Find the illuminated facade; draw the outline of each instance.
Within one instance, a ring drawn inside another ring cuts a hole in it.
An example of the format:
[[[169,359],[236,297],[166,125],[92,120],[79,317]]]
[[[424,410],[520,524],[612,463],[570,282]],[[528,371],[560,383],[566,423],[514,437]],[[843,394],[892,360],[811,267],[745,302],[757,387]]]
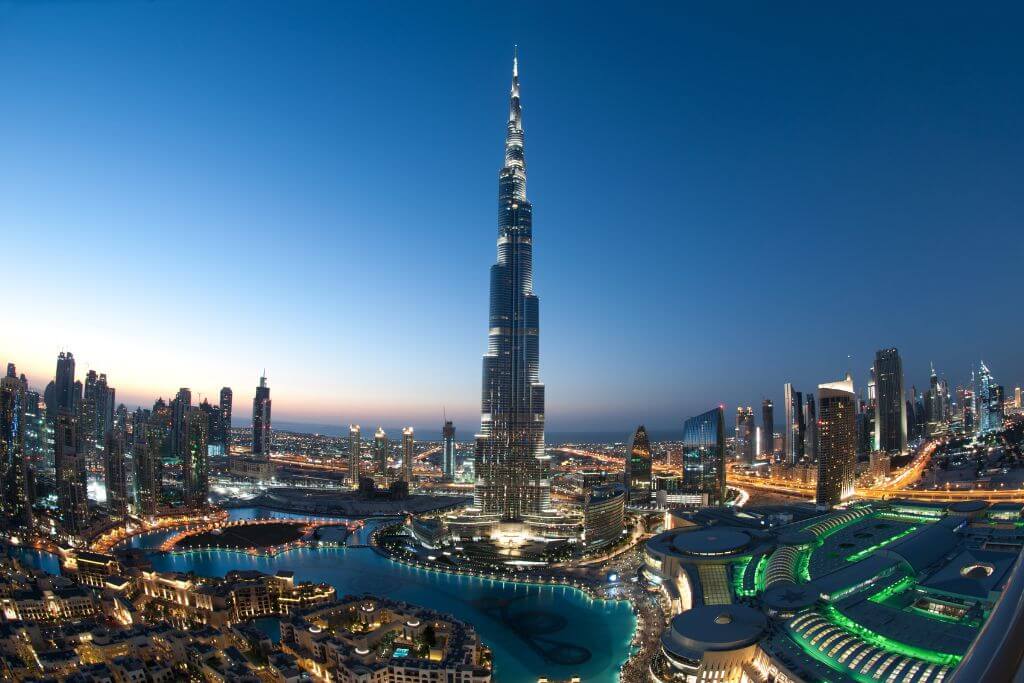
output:
[[[644,425],[640,425],[634,433],[629,453],[625,459],[625,474],[624,479],[626,498],[627,502],[636,503],[646,502],[650,497],[652,489],[652,451],[650,441]]]
[[[848,374],[845,380],[819,385],[820,431],[820,448],[818,456],[818,467],[816,503],[820,506],[833,506],[853,495],[856,463],[856,398],[852,380]]]
[[[402,432],[402,452],[403,456],[402,469],[402,477],[411,487],[413,482],[414,446],[414,432],[413,427],[409,426],[404,428]]]
[[[980,362],[980,389],[978,397],[979,411],[978,427],[980,433],[988,433],[1002,430],[1004,421],[1003,387],[996,383],[989,369],[984,362]]]
[[[790,383],[785,383],[784,388],[784,406],[786,423],[783,432],[783,440],[784,460],[787,464],[794,465],[803,460],[805,454],[804,449],[805,426],[803,415],[803,404],[801,392],[795,391]]]
[[[163,456],[169,445],[169,428],[171,417],[169,409],[162,401],[158,401],[150,415],[137,411],[133,436],[133,458],[135,469],[135,494],[138,511],[143,514],[151,515],[157,513],[162,501],[162,488]]]
[[[222,387],[219,394],[220,428],[219,439],[225,456],[230,454],[233,393],[231,387]]]
[[[209,425],[206,412],[199,408],[191,408],[186,415],[186,433],[187,437],[182,465],[184,477],[184,496],[186,506],[195,509],[206,507],[209,490],[209,464],[208,451]]]
[[[105,482],[107,497],[107,505],[112,514],[122,516],[127,514],[129,505],[125,451],[124,432],[120,427],[107,433],[105,448]]]
[[[755,430],[754,413],[752,407],[741,407],[737,408],[735,436],[736,459],[748,464],[753,463],[755,452]]]
[[[349,426],[348,459],[350,484],[353,489],[358,488],[359,483],[361,456],[361,441],[360,426],[353,424]]]
[[[31,498],[28,482],[28,465],[25,438],[26,389],[25,382],[16,376],[14,366],[10,363],[7,376],[0,380],[0,473],[3,495],[0,505],[5,517],[12,523],[28,526],[32,523]]]
[[[703,414],[687,419],[684,426],[682,454],[683,474],[683,485],[688,492],[706,496],[706,505],[719,505],[725,501],[726,485],[724,422],[724,411],[721,406]]]
[[[62,527],[70,534],[77,534],[88,525],[88,508],[85,454],[80,451],[77,433],[77,421],[75,416],[62,411],[56,418],[55,433],[55,459],[58,513]]]
[[[473,512],[500,521],[519,522],[529,515],[544,515],[550,508],[549,458],[544,453],[544,388],[539,379],[539,299],[533,292],[532,269],[532,207],[526,196],[526,171],[517,59],[513,63],[513,72],[505,147],[505,163],[499,173],[497,263],[491,267],[488,350],[483,358],[481,427],[476,442],[476,476]]]
[[[388,439],[385,432],[382,427],[378,427],[374,435],[373,456],[377,475],[387,475],[388,445]]]

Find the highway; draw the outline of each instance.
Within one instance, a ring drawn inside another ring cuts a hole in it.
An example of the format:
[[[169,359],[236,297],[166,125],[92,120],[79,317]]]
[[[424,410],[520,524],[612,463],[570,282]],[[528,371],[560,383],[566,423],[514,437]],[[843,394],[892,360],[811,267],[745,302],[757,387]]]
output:
[[[908,488],[919,481],[924,471],[938,447],[943,444],[943,440],[932,440],[923,445],[912,462],[897,472],[885,485],[867,488],[857,488],[854,495],[859,498],[878,500],[899,498],[911,500],[932,501],[986,500],[996,502],[1024,502],[1024,489],[1008,489],[1004,490],[976,489],[919,490]],[[747,489],[762,490],[779,494],[787,494],[813,499],[816,493],[815,487],[786,480],[742,475],[729,470],[727,474],[727,483]],[[585,457],[607,465],[620,467],[624,465],[623,458],[572,448],[555,448],[551,450],[579,457]],[[676,468],[656,462],[653,470],[657,472],[675,472]]]

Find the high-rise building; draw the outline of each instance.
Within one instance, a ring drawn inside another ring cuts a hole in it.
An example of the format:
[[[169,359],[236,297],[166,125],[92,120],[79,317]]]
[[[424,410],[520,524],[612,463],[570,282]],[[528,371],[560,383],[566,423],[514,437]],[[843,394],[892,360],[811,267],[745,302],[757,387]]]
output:
[[[1014,403],[1013,407],[1019,410],[1024,408],[1024,405],[1022,405],[1022,390],[1019,386],[1014,388]]]
[[[157,513],[162,503],[162,491],[163,461],[170,448],[170,436],[172,417],[171,409],[160,399],[155,403],[152,411],[137,411],[134,423],[133,444],[133,459],[135,470],[135,493],[138,510],[143,514],[150,515]]]
[[[754,460],[755,430],[754,413],[752,407],[741,407],[737,407],[735,434],[735,448],[737,459],[746,464],[752,464]]]
[[[980,386],[978,399],[979,407],[979,433],[985,434],[1002,430],[1004,425],[1003,387],[996,383],[991,372],[983,360],[979,367],[979,378]]]
[[[209,425],[207,412],[200,408],[190,408],[186,415],[186,444],[182,468],[184,476],[184,498],[186,506],[192,509],[206,508],[209,494],[209,468],[208,445]]]
[[[403,457],[402,468],[402,477],[409,485],[411,490],[413,482],[414,448],[414,428],[410,426],[402,429],[402,453]]]
[[[26,383],[16,376],[12,363],[5,378],[0,379],[0,479],[2,495],[0,506],[4,518],[11,524],[30,527],[32,523],[32,507],[33,496],[30,489],[29,480],[28,454],[26,448]]]
[[[176,463],[181,463],[185,460],[188,438],[186,421],[188,412],[191,408],[192,398],[190,389],[184,387],[179,389],[170,406],[172,416],[170,438],[171,459]]]
[[[376,474],[383,476],[387,474],[388,456],[389,445],[387,436],[382,427],[378,427],[374,436],[373,452]]]
[[[60,352],[57,361],[54,385],[54,406],[52,418],[56,417],[57,413],[62,410],[71,415],[75,415],[75,361],[72,352]],[[48,404],[48,411],[51,406]]]
[[[969,434],[974,432],[976,426],[975,403],[974,391],[965,388],[961,410],[963,430]]]
[[[222,420],[222,412],[219,406],[215,406],[211,404],[204,398],[197,409],[202,411],[206,418],[207,428],[207,445],[209,455],[224,455],[222,439],[223,437]]]
[[[631,442],[630,449],[625,458],[624,482],[626,501],[633,504],[646,502],[650,498],[652,490],[652,450],[649,438],[644,425],[640,425],[634,433]]]
[[[805,455],[805,428],[802,395],[800,391],[794,391],[791,383],[785,383],[784,388],[784,398],[785,418],[786,422],[783,435],[784,439],[784,460],[787,464],[794,465],[803,460]]]
[[[772,400],[765,398],[762,403],[762,421],[761,456],[770,459],[773,454],[774,448],[774,410]]]
[[[948,417],[946,413],[945,382],[939,378],[932,364],[930,379],[930,387],[927,393],[925,404],[927,423],[927,432],[929,437],[946,432],[946,422]]]
[[[893,453],[905,451],[907,446],[907,415],[905,402],[904,379],[901,357],[896,348],[877,350],[874,364],[877,399],[877,408],[875,424],[877,432],[876,440],[878,449]]]
[[[252,454],[257,455],[269,456],[272,450],[271,413],[271,406],[270,389],[267,385],[266,376],[261,376],[253,402],[252,422],[253,436]]]
[[[55,462],[58,516],[64,530],[71,535],[77,535],[88,526],[88,507],[85,454],[79,451],[80,442],[77,435],[77,421],[74,415],[62,410],[57,414],[55,429]]]
[[[532,245],[532,206],[526,196],[526,170],[517,58],[514,60],[509,112],[505,145],[505,162],[499,173],[497,263],[491,266],[488,351],[483,357],[481,426],[476,445],[476,479],[473,505],[477,512],[502,520],[517,521],[530,514],[541,514],[550,509],[549,459],[544,451],[544,387],[539,378],[539,300],[533,290]]]
[[[852,379],[848,374],[844,380],[819,385],[819,408],[820,446],[818,456],[818,468],[816,501],[819,506],[830,507],[837,504],[853,495],[856,464],[856,424],[855,420],[856,398]]]
[[[78,415],[78,437],[80,441],[80,450],[86,455],[88,466],[95,467],[98,454],[98,446],[97,435],[99,430],[98,409],[98,373],[94,370],[88,370],[83,387],[83,394],[80,413]]]
[[[219,439],[225,456],[230,454],[232,419],[232,413],[233,393],[230,387],[222,387],[219,396],[219,407],[221,415],[220,420],[220,430]]]
[[[34,492],[36,488],[33,481],[36,471],[46,470],[51,471],[53,467],[53,451],[52,426],[48,421],[38,392],[29,390],[26,394],[25,413],[25,450],[26,456],[30,463],[29,480],[30,492]]]
[[[352,423],[349,428],[348,447],[348,466],[349,470],[350,486],[354,489],[358,488],[360,475],[361,453],[361,439],[360,426]]]
[[[804,397],[804,426],[805,432],[804,441],[805,459],[809,462],[814,462],[817,457],[817,446],[818,438],[817,413],[814,394],[806,394]]]
[[[107,505],[112,515],[119,516],[127,515],[129,507],[128,484],[125,451],[125,433],[122,427],[107,431],[104,456],[105,460],[105,483],[107,498]]]
[[[684,423],[682,452],[683,472],[683,486],[687,493],[698,494],[706,497],[705,504],[712,505],[724,504],[726,491],[725,443],[724,430],[724,408],[718,407],[703,414],[690,418]]]
[[[457,466],[455,443],[455,429],[452,421],[445,420],[442,431],[442,472],[446,480],[454,480]]]
[[[72,414],[77,418],[81,413],[81,408],[83,392],[83,386],[81,381],[77,380],[74,383],[71,397],[72,403]]]

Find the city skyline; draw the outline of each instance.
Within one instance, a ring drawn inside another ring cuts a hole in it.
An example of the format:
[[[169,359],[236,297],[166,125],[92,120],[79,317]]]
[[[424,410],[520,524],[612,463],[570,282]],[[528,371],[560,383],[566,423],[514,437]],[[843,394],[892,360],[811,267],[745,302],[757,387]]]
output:
[[[282,8],[237,27],[225,8],[199,8],[186,18],[114,4],[96,8],[20,6],[7,20],[19,38],[2,47],[13,85],[0,99],[11,113],[0,126],[0,182],[19,191],[0,220],[13,259],[12,279],[32,284],[30,296],[12,297],[9,313],[21,323],[6,333],[0,351],[41,390],[51,378],[58,350],[74,351],[80,379],[91,369],[106,373],[120,403],[147,406],[185,386],[211,401],[228,385],[247,402],[264,366],[275,390],[275,423],[407,425],[439,429],[445,412],[466,436],[477,418],[485,278],[476,265],[493,258],[490,175],[499,157],[492,144],[506,103],[500,88],[514,42],[530,58],[530,106],[525,113],[537,151],[531,189],[544,204],[536,288],[545,295],[545,370],[549,432],[615,427],[627,438],[636,424],[675,429],[710,405],[755,405],[765,396],[781,407],[784,381],[809,394],[823,380],[850,372],[862,388],[877,349],[899,348],[907,387],[926,388],[930,361],[955,387],[983,360],[1008,389],[1020,383],[1024,362],[1012,346],[1021,324],[1005,313],[1021,249],[1011,238],[1019,217],[1020,99],[1009,86],[1016,54],[995,17],[947,10],[918,18],[934,30],[956,23],[961,41],[929,52],[930,66],[919,63],[920,44],[895,29],[910,13],[902,9],[870,40],[855,35],[865,16],[817,37],[795,34],[825,57],[818,68],[779,46],[795,35],[782,8],[757,27],[708,9],[664,16],[664,26],[643,29],[656,42],[679,30],[683,49],[671,56],[631,41],[581,55],[540,35],[570,21],[571,11],[555,9],[546,30],[532,29],[537,7],[498,29],[488,9],[469,10],[451,28],[420,15],[430,29],[384,60],[392,46],[373,47],[386,22],[355,14],[348,26],[327,6],[300,18]],[[975,230],[985,226],[987,298],[951,285],[941,297],[920,297],[921,279],[938,265],[951,282],[976,264]],[[852,289],[820,314],[814,282],[841,247],[854,267]],[[774,293],[768,315],[738,322],[726,302],[759,292],[767,280]],[[756,38],[769,42],[764,70],[789,74],[779,94],[767,93],[746,61],[761,53]],[[275,31],[271,19],[324,24],[300,50]],[[662,315],[690,298],[718,303],[700,310],[698,335],[684,323],[694,315]],[[157,30],[182,35],[203,27],[184,48],[146,48]],[[948,311],[1005,324],[1001,335],[985,334],[975,323],[951,324]],[[426,178],[421,169],[425,129],[438,149]],[[614,15],[594,21],[592,43],[613,34]],[[424,206],[445,216],[430,232],[419,229]],[[879,265],[874,245],[884,235],[894,258]],[[751,243],[749,253],[715,247],[739,236]],[[606,331],[581,347],[577,335],[589,326]],[[904,299],[875,282],[883,267]],[[703,254],[680,269],[672,254]],[[228,56],[216,65],[206,60],[227,42]],[[590,177],[602,177],[601,201],[595,202]],[[426,55],[430,77],[407,58]],[[482,29],[474,39],[454,35],[468,26]],[[367,35],[346,47],[344,37],[365,28]],[[308,120],[308,142],[294,121]],[[623,259],[624,233],[635,252]]]

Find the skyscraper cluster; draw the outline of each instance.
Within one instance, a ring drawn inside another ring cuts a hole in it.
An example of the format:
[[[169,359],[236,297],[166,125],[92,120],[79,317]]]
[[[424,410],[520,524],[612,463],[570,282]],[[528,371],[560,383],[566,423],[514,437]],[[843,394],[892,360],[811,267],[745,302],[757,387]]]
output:
[[[218,405],[194,404],[191,390],[183,386],[169,402],[158,399],[151,409],[139,408],[131,412],[122,404],[115,404],[116,393],[106,374],[89,369],[84,382],[76,380],[76,360],[72,352],[59,352],[53,379],[45,389],[41,406],[40,394],[29,389],[25,376],[17,377],[14,365],[9,363],[6,376],[0,380],[0,470],[0,511],[8,525],[31,526],[38,492],[52,486],[56,503],[53,518],[70,537],[82,533],[93,521],[95,510],[118,519],[130,514],[153,515],[174,500],[166,495],[164,477],[169,468],[180,469],[181,503],[189,509],[202,509],[208,505],[210,456],[227,453],[230,446],[232,389],[222,388]],[[99,472],[107,497],[89,504],[89,472]]]

